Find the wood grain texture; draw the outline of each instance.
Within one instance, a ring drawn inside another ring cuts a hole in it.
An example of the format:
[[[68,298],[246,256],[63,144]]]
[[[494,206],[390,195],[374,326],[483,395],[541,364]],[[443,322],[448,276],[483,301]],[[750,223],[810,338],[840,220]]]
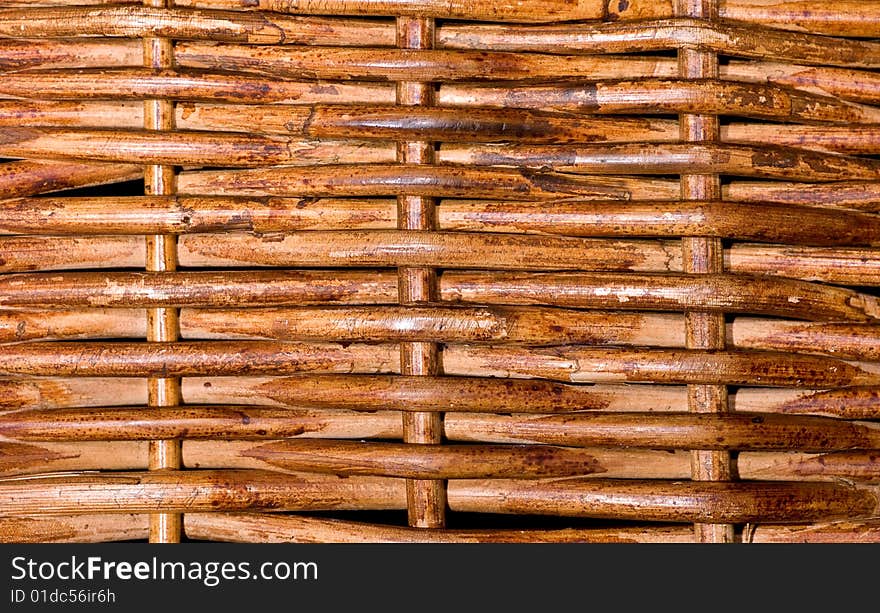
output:
[[[175,5],[250,10],[264,10],[297,14],[401,16],[408,17],[483,20],[487,21],[540,22],[577,19],[599,19],[604,15],[603,0],[536,0],[526,5],[510,0],[505,0],[488,5],[478,3],[471,0],[432,0],[415,4],[406,0],[256,0],[176,0]]]
[[[710,414],[706,413],[598,413],[552,416],[519,416],[481,415],[453,421],[452,438],[468,440],[468,431],[477,433],[481,439],[491,432],[490,439],[521,443],[560,445],[575,447],[628,447],[656,449],[775,450],[827,451],[859,448],[876,449],[880,440],[876,426],[870,422],[859,423],[821,417],[791,416],[751,413]]]
[[[539,349],[448,345],[445,373],[456,375],[543,378],[566,382],[654,382],[674,384],[703,384],[722,383],[730,385],[840,387],[880,385],[880,374],[875,369],[823,356],[774,352],[606,348],[573,346]],[[23,343],[6,346],[0,360],[0,376],[152,376],[157,377],[289,374],[302,372],[371,374],[399,372],[400,366],[389,363],[389,356],[400,349],[397,344],[301,343],[266,341],[188,341],[164,343],[160,346],[128,342],[83,342]]]
[[[703,311],[686,311],[685,316],[685,344],[688,349],[718,351],[726,349],[724,313]],[[717,238],[684,236],[681,244],[684,272],[699,275],[724,273],[723,243]],[[734,466],[730,454],[725,450],[707,448],[691,450],[691,478],[696,481],[726,482],[735,479]],[[679,76],[697,80],[719,77],[719,61],[716,49],[707,49],[686,45],[677,50]],[[698,148],[717,143],[720,137],[720,117],[707,114],[680,114],[679,119],[679,136],[692,147]],[[722,415],[729,411],[728,389],[725,381],[688,386],[688,408],[691,413]],[[723,198],[719,168],[707,173],[698,168],[680,173],[681,199],[696,200]],[[710,23],[718,19],[718,6],[714,0],[699,1],[673,0],[673,14]],[[734,526],[730,524],[697,522],[694,526],[696,539],[700,542],[729,543],[734,541]]]
[[[625,314],[614,312],[594,312],[569,309],[548,309],[537,307],[492,307],[389,306],[378,307],[270,309],[208,310],[184,310],[180,316],[184,337],[201,338],[261,338],[283,340],[312,340],[367,341],[452,342],[543,345],[565,343],[602,344],[647,344],[663,346],[678,346],[673,327],[680,319],[670,315]],[[873,337],[869,328],[864,336],[867,343]]]
[[[60,409],[17,412],[0,416],[0,436],[22,441],[59,441],[181,439],[270,439],[305,435],[303,439],[257,446],[245,453],[269,465],[295,471],[392,476],[419,479],[482,478],[562,476],[605,472],[601,457],[549,446],[666,449],[766,450],[819,452],[880,449],[880,428],[871,422],[854,422],[824,417],[742,413],[720,415],[685,413],[598,412],[554,415],[454,415],[444,434],[452,440],[515,442],[516,446],[434,446],[414,449],[406,445],[387,443],[366,443],[346,440],[318,441],[307,437],[331,438],[328,427],[341,431],[347,422],[355,425],[359,416],[342,413],[245,406],[202,406],[145,408],[136,407]]]
[[[673,522],[710,521],[748,522],[761,519],[780,523],[865,518],[876,512],[878,500],[872,489],[828,483],[770,482],[747,483],[683,482],[572,479],[560,480],[463,480],[449,483],[449,503],[451,510],[506,513],[525,512],[557,515]],[[102,512],[107,513],[149,512],[159,506],[170,511],[248,511],[393,509],[405,506],[404,482],[383,477],[351,477],[341,480],[336,477],[294,475],[255,470],[202,470],[157,472],[122,472],[111,475],[71,474],[22,479],[16,477],[0,479],[0,497],[3,501],[2,515],[31,512],[38,507],[45,514]]]
[[[880,204],[878,204],[878,193],[880,193],[880,183],[876,182],[843,181],[827,185],[808,183],[734,181],[724,190],[725,196],[732,200],[751,202],[797,203],[802,205],[859,210],[875,213],[880,212]]]
[[[355,232],[342,231],[330,232],[312,231],[274,236],[258,241],[246,234],[229,234],[219,239],[212,235],[188,235],[180,238],[181,257],[191,266],[204,267],[233,266],[320,267],[437,267],[445,269],[555,270],[582,270],[593,271],[614,270],[645,271],[668,270],[673,257],[665,244],[634,241],[494,233],[438,232],[434,230],[398,230]],[[437,300],[428,296],[419,301]]]
[[[290,437],[306,434],[326,437],[364,434],[364,429],[357,426],[361,416],[339,412],[325,413],[318,411],[280,409],[276,407],[187,405],[174,407],[131,407],[54,409],[37,411],[20,411],[0,416],[0,436],[23,441],[93,441],[197,439],[250,440]],[[381,430],[370,435],[382,434]]]
[[[181,309],[181,338],[196,340],[232,338],[301,341],[406,341],[545,345],[570,344],[684,347],[683,319],[681,315],[614,311],[592,311],[538,307],[423,307],[403,308],[388,305],[375,306],[226,309]],[[838,324],[744,317],[737,317],[726,326],[727,344],[732,347],[830,355],[838,358],[872,362],[880,361],[877,345],[880,329],[874,324]],[[67,310],[18,310],[0,314],[0,342],[48,340],[143,338],[146,328],[136,309],[71,309]]]
[[[393,33],[388,23],[378,23],[365,20],[338,20],[309,17],[300,17],[268,12],[249,12],[214,10],[193,10],[173,7],[159,8],[152,6],[88,6],[88,2],[82,2],[77,6],[32,7],[25,9],[5,9],[0,12],[0,35],[16,38],[60,38],[84,36],[137,38],[148,37],[161,37],[179,40],[203,40],[217,42],[263,45],[276,44],[346,45],[393,44]]]
[[[606,390],[542,380],[504,379],[459,376],[451,377],[369,375],[352,375],[338,376],[330,374],[318,377],[304,376],[255,380],[229,378],[206,381],[200,387],[196,381],[188,389],[191,398],[204,402],[228,402],[233,398],[249,399],[267,404],[318,409],[341,409],[357,411],[411,411],[545,413],[565,412],[607,408],[614,402]]]
[[[793,149],[705,143],[656,144],[635,144],[564,146],[552,145],[546,146],[490,145],[448,148],[441,150],[439,158],[443,162],[477,166],[492,165],[547,168],[564,172],[583,174],[622,174],[667,175],[688,171],[695,174],[719,174],[737,176],[755,176],[771,179],[789,179],[818,182],[839,180],[842,175],[857,180],[875,180],[880,172],[880,165],[863,158],[852,158]]]
[[[0,165],[0,196],[7,198],[30,196],[64,190],[102,185],[142,178],[142,170],[136,166],[36,160],[8,161]]]
[[[777,315],[808,319],[869,322],[879,317],[876,297],[857,294],[849,290],[778,278],[764,278],[745,275],[711,274],[696,276],[681,274],[647,275],[633,273],[625,276],[599,273],[585,274],[567,273],[504,273],[457,272],[444,274],[441,280],[442,297],[450,302],[525,305],[548,305],[579,308],[612,308],[624,310],[700,310]]]
[[[433,263],[442,264],[449,270],[478,268],[495,270],[663,272],[678,273],[684,270],[682,259],[670,240],[658,241],[562,238],[533,233],[529,236],[506,232],[507,228],[498,228],[499,232],[483,233],[419,233],[324,231],[273,233],[269,236],[235,233],[218,236],[188,235],[179,240],[178,263],[190,268],[219,270],[242,266],[268,268],[302,266],[313,268],[361,266],[391,266],[409,256],[412,262],[425,261],[427,254],[418,251],[423,248],[436,255]],[[877,248],[818,248],[740,243],[724,250],[725,267],[731,272],[745,275],[795,279],[870,287],[879,285],[875,262]],[[144,240],[138,236],[0,236],[0,247],[10,252],[0,271],[6,273],[141,267],[146,262],[143,250]],[[578,245],[585,256],[580,260],[571,254]],[[828,237],[831,241],[848,242],[846,237]],[[379,225],[368,219],[366,226]],[[872,230],[869,218],[867,234]]]
[[[528,2],[369,0],[5,0],[0,18],[0,542],[182,541],[279,542],[876,542],[880,479],[880,162],[880,14],[869,2],[800,0],[539,0]],[[422,576],[423,594],[442,592],[437,576]]]
[[[187,533],[191,538],[232,542],[310,543],[478,543],[559,542],[582,543],[686,543],[693,542],[692,530],[681,527],[639,526],[613,529],[591,528],[586,529],[456,530],[425,531],[394,526],[299,516],[277,516],[262,514],[220,514],[193,513],[188,515]],[[764,524],[750,526],[742,535],[741,541],[746,543],[843,542],[877,543],[880,537],[876,520],[860,521],[841,521],[795,526]]]
[[[447,373],[532,377],[574,382],[657,382],[661,383],[831,387],[842,387],[876,385],[880,380],[880,375],[873,370],[828,357],[770,352],[729,351],[717,349],[689,349],[685,351],[661,349],[600,348],[573,346],[540,349],[451,345],[446,350],[449,365]]]
[[[769,83],[796,88],[803,92],[834,97],[853,102],[876,104],[880,95],[880,80],[874,71],[844,67],[813,66],[769,60],[734,60],[719,66],[719,75],[722,79],[747,83]],[[137,67],[141,65],[138,41],[118,39],[0,39],[0,67],[19,69],[30,68],[54,69],[116,67]],[[302,18],[303,22],[297,24],[297,32],[308,31],[308,39],[302,43],[323,45],[392,44],[393,40],[393,26],[379,26],[373,21],[339,23],[315,18]],[[627,55],[586,55],[577,61],[583,67],[592,66],[591,78],[597,80],[672,77],[677,75],[676,60],[655,56]],[[439,84],[439,102],[446,104],[451,95],[461,94],[461,86],[454,84]],[[143,124],[128,117],[113,126]],[[438,46],[442,46],[444,33],[451,26],[440,26]],[[448,43],[448,48],[456,49],[455,39]],[[508,45],[523,39],[506,39]],[[345,38],[340,40],[339,32],[345,32]],[[110,109],[106,118],[116,113]]]
[[[799,64],[836,65],[851,67],[876,68],[880,58],[880,46],[873,42],[850,39],[835,39],[803,33],[781,32],[777,29],[718,22],[705,15],[687,15],[654,21],[621,21],[592,24],[560,24],[539,29],[529,26],[501,25],[451,25],[440,30],[439,44],[448,47],[560,54],[569,53],[595,53],[608,54],[653,52],[684,48],[696,48],[729,56],[793,61]]]
[[[441,230],[483,232],[540,233],[590,237],[608,236],[673,237],[692,232],[707,236],[757,242],[814,245],[880,245],[880,217],[860,212],[771,203],[726,203],[719,201],[649,201],[559,200],[551,205],[519,201],[441,200],[437,208],[438,226]],[[160,196],[115,198],[112,210],[104,206],[101,198],[49,197],[13,199],[0,202],[0,234],[104,235],[141,234],[154,231],[171,234],[210,233],[237,231],[268,233],[303,231],[395,229],[395,203],[387,199],[343,199],[321,198]]]
[[[4,96],[57,100],[133,100],[154,99],[220,101],[254,104],[269,103],[330,103],[356,99],[376,103],[389,103],[394,92],[386,86],[378,84],[335,84],[331,86],[314,82],[298,82],[261,77],[251,74],[219,71],[215,72],[123,67],[125,68],[29,71],[0,74],[0,93]]]
[[[468,2],[425,4],[415,6],[407,2],[359,2],[356,9],[347,3],[324,3],[320,9],[311,3],[301,10],[306,13],[360,14],[370,9],[380,15],[394,15],[413,10],[417,16],[427,16],[479,20],[488,13],[487,21],[505,20],[504,14],[511,21],[563,21],[567,19],[596,19],[606,16],[610,20],[652,19],[673,17],[672,0],[631,0],[624,5],[616,1],[603,0],[576,4],[546,3],[534,4],[536,16],[528,8],[524,18],[519,5],[500,4],[485,8]],[[804,31],[830,35],[860,37],[876,37],[880,20],[880,12],[870,4],[857,0],[845,0],[832,9],[820,0],[722,0],[719,4],[719,15],[724,19],[794,31]],[[249,0],[175,0],[175,6],[215,9],[263,10],[293,13],[291,0],[260,0],[256,5]],[[58,6],[92,6],[132,4],[138,0],[8,0],[7,6],[14,8],[28,8]]]
[[[261,509],[265,510],[396,509],[405,505],[403,487],[391,487],[388,479],[357,477],[342,480],[332,476],[299,476],[259,470],[237,470],[209,471],[144,471],[109,474],[72,473],[22,479],[14,477],[0,479],[0,497],[4,502],[1,514],[7,516],[31,514],[38,508],[41,514],[154,512],[158,509],[173,512]]]
[[[182,380],[182,389],[187,402],[195,404],[237,404],[382,411],[384,406],[404,410],[411,404],[424,410],[439,410],[439,403],[431,400],[434,387],[449,398],[450,410],[462,411],[551,413],[581,410],[638,411],[680,411],[687,403],[685,390],[682,386],[641,384],[637,385],[600,384],[583,386],[528,379],[495,380],[480,378],[470,381],[461,377],[431,381],[418,388],[413,380],[348,374],[342,379],[324,373],[316,380],[306,373],[292,377],[187,377]],[[146,389],[143,382],[128,378],[49,377],[33,379],[0,378],[2,409],[7,410],[138,405],[146,404]],[[798,388],[790,389],[743,387],[730,394],[731,408],[743,411],[816,415],[857,419],[878,419],[880,386],[829,390]],[[337,386],[341,394],[331,390],[321,393],[325,383]],[[558,406],[551,400],[557,396],[562,398]],[[359,394],[361,399],[353,400],[353,394]],[[511,409],[504,411],[505,402]]]
[[[496,305],[537,305],[599,309],[679,311],[691,308],[712,311],[760,314],[816,321],[829,320],[869,323],[880,319],[877,297],[854,290],[776,277],[722,274],[693,277],[685,274],[601,273],[481,272],[453,271],[444,273],[439,280],[441,301],[461,304]],[[399,284],[392,274],[382,272],[301,270],[249,271],[236,270],[167,273],[103,272],[24,273],[0,277],[0,307],[52,308],[91,307],[129,308],[155,306],[197,307],[286,306],[314,304],[392,304]]]
[[[0,470],[5,475],[36,475],[50,471],[141,470],[148,464],[148,447],[145,441],[87,441],[22,443],[3,441],[4,461]],[[737,467],[739,476],[745,480],[850,482],[871,485],[880,481],[880,459],[874,450],[818,453],[766,451],[742,451],[737,454]],[[595,459],[594,472],[583,476],[593,479],[688,479],[690,474],[690,454],[686,451],[661,451],[648,449],[590,448],[583,451]],[[254,469],[291,472],[263,460],[255,449],[263,445],[264,441],[229,441],[187,439],[182,443],[187,468]],[[323,428],[306,434],[307,438],[332,439],[343,435],[373,440],[402,437],[402,424],[397,413],[383,410],[371,421],[357,420],[348,415],[325,412],[314,417],[323,421]],[[445,423],[451,427],[449,441],[508,445],[518,443],[493,430],[483,417],[457,414]]]
[[[853,103],[829,96],[810,93],[781,86],[706,78],[697,81],[669,78],[618,78],[610,80],[601,80],[583,85],[487,85],[479,87],[450,85],[440,92],[439,100],[441,104],[469,106],[514,107],[575,111],[591,114],[627,115],[631,114],[658,115],[674,113],[701,113],[808,123],[844,124],[849,123],[877,123],[877,108]]]
[[[780,523],[868,517],[876,512],[876,494],[850,486],[825,483],[772,482],[732,483],[704,481],[682,482],[666,482],[569,479],[537,482],[494,480],[461,480],[450,484],[449,499],[452,510],[505,513],[535,513],[555,515],[642,520],[712,523],[741,523],[764,519]]]
[[[178,180],[181,194],[194,195],[293,196],[384,196],[409,195],[427,197],[509,199],[536,201],[567,197],[577,197],[609,200],[652,199],[665,196],[674,199],[672,186],[667,181],[610,177],[586,177],[537,169],[488,168],[446,165],[385,164],[351,165],[339,164],[331,167],[311,166],[262,169],[181,172]]]
[[[140,514],[121,514],[112,516],[102,515],[76,515],[3,517],[0,521],[0,542],[7,543],[95,543],[119,541],[142,540],[147,538],[149,530],[147,516]]]
[[[389,162],[394,158],[389,147],[364,143],[297,141],[276,137],[258,137],[236,133],[217,133],[174,131],[131,131],[121,132],[109,130],[52,130],[44,128],[4,128],[0,140],[0,154],[9,157],[34,157],[46,159],[72,159],[143,164],[192,165],[242,167],[321,163]],[[796,173],[782,178],[799,178]]]
[[[274,342],[193,342],[155,341],[162,344],[121,342],[117,343],[25,343],[9,346],[0,359],[0,373],[7,375],[42,374],[46,376],[107,376],[172,378],[196,374],[211,375],[255,374],[266,373],[282,374],[307,371],[328,372],[393,372],[390,358],[398,349],[396,345],[385,345],[378,354],[375,346],[320,344],[311,345]]]
[[[272,75],[291,80],[374,81],[432,82],[517,81],[521,82],[560,81],[581,81],[594,77],[595,59],[576,55],[562,56],[458,49],[404,48],[398,49],[372,48],[368,54],[357,48],[304,46],[276,46],[268,48],[229,44],[219,48],[209,43],[180,43],[180,62],[183,67],[215,71],[225,68],[239,72]]]
[[[178,261],[177,241],[175,236],[158,234],[145,236],[145,267],[147,271],[162,272],[177,271]],[[179,339],[179,319],[177,310],[160,307],[147,309],[147,342],[171,343]],[[165,160],[155,159],[144,168],[144,191],[146,195],[167,195],[176,193],[176,169]],[[173,101],[161,99],[149,99],[144,101],[144,127],[146,131],[164,133],[175,129],[175,114]],[[179,441],[158,439],[150,442],[149,451],[149,470],[177,470],[182,468],[182,451]],[[173,41],[163,37],[143,38],[143,58],[145,67],[155,69],[169,69],[175,66],[175,51]],[[171,513],[157,513],[150,516],[149,542],[157,543],[179,543],[182,536],[182,515]],[[149,406],[164,406],[180,404],[181,400],[179,379],[165,376],[150,377],[147,382]],[[171,6],[171,0],[143,0],[146,8],[165,9]]]
[[[677,139],[677,125],[669,120],[646,117],[608,117],[581,115],[563,110],[547,111],[511,107],[481,108],[464,106],[415,108],[405,112],[396,107],[384,105],[282,104],[263,106],[186,102],[176,105],[176,123],[180,129],[199,131],[210,130],[324,138],[398,138],[406,136],[451,142],[492,142],[496,141],[565,143],[590,142],[671,142]],[[1,100],[0,105],[0,125],[15,127],[66,127],[136,129],[142,125],[142,109],[133,102]],[[855,131],[836,125],[765,124],[738,122],[721,127],[721,141],[784,145],[814,150],[868,155],[877,140],[877,125],[868,123]],[[798,73],[806,84],[800,88],[810,90],[810,83],[823,83],[811,68]],[[846,99],[860,94],[834,88],[835,80],[823,85],[830,93]],[[837,77],[845,84],[858,77],[847,74]],[[799,68],[783,66],[776,71]],[[876,101],[866,93],[866,102]],[[441,87],[438,93],[442,99],[445,90]],[[761,72],[758,77],[774,79]]]
[[[450,85],[439,92],[438,102],[441,106],[516,107],[528,109],[562,110],[601,115],[635,114],[706,113],[810,123],[847,124],[880,123],[880,112],[875,107],[769,84],[736,82],[717,79],[703,79],[698,82],[679,79],[643,78],[606,80],[570,85]],[[138,100],[158,97],[184,101],[223,102],[253,104],[307,104],[336,103],[393,104],[394,90],[388,84],[377,82],[335,82],[331,85],[318,81],[271,78],[277,67],[266,62],[263,71],[229,72],[225,61],[215,60],[213,55],[204,57],[215,63],[212,70],[187,66],[187,55],[181,50],[178,70],[131,68],[23,71],[15,73],[0,73],[0,94],[5,96],[59,100]],[[442,75],[435,66],[432,73],[407,69],[401,78],[425,78]],[[484,67],[461,73],[459,79],[474,80],[478,74],[489,75]],[[340,75],[326,68],[326,77],[309,71],[309,79],[338,79]],[[523,78],[530,72],[509,72],[511,79]],[[356,74],[373,75],[376,69],[367,67]],[[324,64],[316,60],[315,70],[321,70]]]
[[[873,543],[880,542],[880,526],[875,519],[865,521],[846,521],[828,522],[804,526],[785,526],[757,524],[743,536],[744,542],[755,543]]]
[[[353,441],[316,441],[304,439],[267,444],[253,448],[249,454],[270,465],[290,470],[334,474],[341,476],[360,475],[380,475],[413,479],[521,478],[535,478],[578,475],[594,472],[599,468],[596,458],[588,453],[565,448],[541,445],[508,446],[498,445],[456,445],[424,444],[418,446],[394,443],[360,443]]]

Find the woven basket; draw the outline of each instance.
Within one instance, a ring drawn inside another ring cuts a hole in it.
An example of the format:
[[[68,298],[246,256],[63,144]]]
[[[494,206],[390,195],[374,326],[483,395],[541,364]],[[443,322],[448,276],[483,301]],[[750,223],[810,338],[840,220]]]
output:
[[[656,541],[740,542],[880,540],[880,423],[880,256],[880,61],[880,1],[768,0],[264,0],[4,0],[0,12],[0,309],[0,538],[10,541],[196,540],[297,542]]]

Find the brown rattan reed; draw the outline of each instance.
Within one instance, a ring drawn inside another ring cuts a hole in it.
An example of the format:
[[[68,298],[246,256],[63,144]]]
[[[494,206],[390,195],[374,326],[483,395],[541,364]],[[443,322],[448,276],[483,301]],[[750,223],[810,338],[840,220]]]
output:
[[[0,539],[7,541],[484,542],[727,542],[880,541],[880,90],[880,3],[809,0],[543,0],[480,2],[469,0],[5,0],[0,11]]]

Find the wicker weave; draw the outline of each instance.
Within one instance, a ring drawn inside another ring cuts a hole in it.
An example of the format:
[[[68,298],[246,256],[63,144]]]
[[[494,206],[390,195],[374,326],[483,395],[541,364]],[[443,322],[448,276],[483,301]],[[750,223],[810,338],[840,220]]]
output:
[[[144,0],[3,0],[0,12],[0,273],[0,539],[11,541],[656,541],[745,542],[880,539],[880,423],[880,256],[880,86],[880,1],[796,0]]]

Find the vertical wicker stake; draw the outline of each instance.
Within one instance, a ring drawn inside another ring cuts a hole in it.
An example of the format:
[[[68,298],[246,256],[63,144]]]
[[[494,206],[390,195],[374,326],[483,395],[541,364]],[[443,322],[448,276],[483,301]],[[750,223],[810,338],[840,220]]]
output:
[[[174,235],[154,235],[146,237],[146,267],[148,271],[174,271],[177,266],[177,241]],[[153,308],[147,310],[147,340],[153,342],[175,341],[179,339],[179,311],[173,308]],[[156,513],[151,516],[149,538],[150,542],[169,543],[180,542],[182,529],[182,515],[169,513]],[[148,379],[148,404],[155,407],[180,405],[181,401],[180,378],[155,378]],[[149,469],[154,470],[181,468],[181,443],[175,440],[160,440],[150,442]],[[174,102],[167,100],[146,100],[144,114],[145,128],[149,130],[172,130],[175,126]],[[145,192],[154,195],[170,195],[177,191],[174,166],[148,165],[145,169]],[[172,68],[174,64],[172,42],[165,38],[144,38],[144,61],[146,66],[158,69]],[[146,6],[158,8],[169,8],[172,0],[143,0]]]
[[[725,349],[725,319],[723,313],[687,312],[685,318],[687,347],[697,349]],[[723,247],[720,239],[710,238],[684,237],[683,242],[683,268],[686,273],[703,274],[723,272]],[[731,479],[731,465],[729,451],[692,451],[692,479],[697,480],[727,481]],[[718,78],[717,53],[682,47],[679,51],[679,70],[682,78]],[[728,410],[728,398],[727,387],[723,385],[690,385],[688,389],[689,410],[703,413],[720,413]],[[680,118],[680,139],[689,142],[716,141],[720,140],[718,116],[682,114]],[[718,200],[722,197],[719,175],[681,175],[681,195],[683,200]],[[717,0],[675,0],[675,15],[711,20],[718,19]],[[701,542],[732,542],[734,537],[733,526],[722,524],[695,524],[696,539]]]
[[[438,480],[407,480],[407,506],[410,525],[423,528],[442,527],[445,522],[446,495],[445,482]],[[407,267],[399,269],[399,298],[401,305],[438,300],[436,272],[432,269]],[[436,230],[437,223],[434,199],[428,197],[403,195],[398,198],[397,224],[399,229],[414,230]],[[441,357],[436,343],[413,342],[401,344],[401,374],[429,376],[439,374],[441,370]],[[403,414],[404,438],[406,443],[435,444],[442,442],[442,415],[438,412],[407,412]],[[434,42],[434,19],[401,17],[397,21],[397,39],[399,48],[432,49]],[[399,82],[397,88],[397,101],[399,105],[428,106],[433,105],[434,89],[432,83],[411,82]],[[419,141],[403,142],[398,144],[398,162],[410,164],[434,164],[434,147],[432,143]]]

